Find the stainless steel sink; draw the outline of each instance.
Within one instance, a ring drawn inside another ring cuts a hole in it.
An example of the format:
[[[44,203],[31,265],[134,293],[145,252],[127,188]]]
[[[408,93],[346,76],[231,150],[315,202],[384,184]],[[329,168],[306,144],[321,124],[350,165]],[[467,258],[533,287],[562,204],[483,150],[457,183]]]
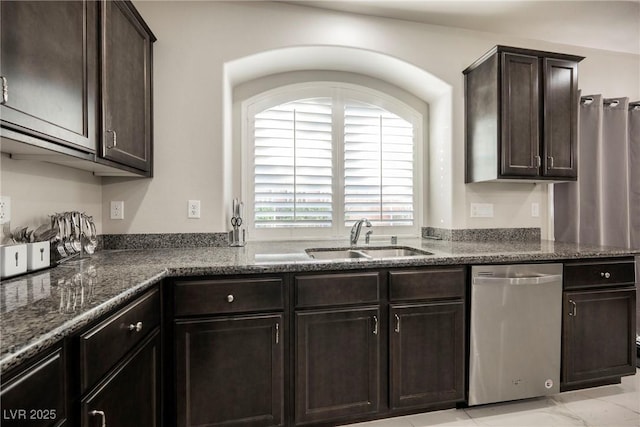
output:
[[[361,252],[374,258],[389,258],[415,256],[432,255],[432,252],[423,251],[418,249],[407,247],[389,247],[385,248],[374,248],[362,249]]]
[[[371,259],[394,258],[432,255],[432,253],[418,249],[402,246],[390,246],[386,247],[367,247],[345,248],[310,248],[305,251],[311,258],[324,260],[347,259]]]
[[[360,251],[356,250],[341,248],[318,248],[316,249],[307,249],[305,252],[311,257],[315,259],[321,259],[325,260],[340,259],[363,258],[370,258],[364,254]]]

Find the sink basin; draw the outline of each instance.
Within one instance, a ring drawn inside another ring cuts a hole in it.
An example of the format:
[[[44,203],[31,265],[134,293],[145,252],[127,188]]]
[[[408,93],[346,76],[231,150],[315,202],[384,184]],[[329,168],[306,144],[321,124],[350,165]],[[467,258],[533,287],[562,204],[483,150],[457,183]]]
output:
[[[319,249],[307,249],[305,252],[311,257],[315,259],[321,259],[326,260],[339,259],[362,258],[370,258],[360,251],[354,249],[334,248],[321,248]]]
[[[324,260],[347,259],[371,259],[394,258],[431,255],[432,253],[414,248],[401,246],[391,246],[387,247],[367,247],[345,248],[310,248],[305,251],[311,258]]]
[[[374,258],[386,258],[414,256],[432,255],[432,253],[413,248],[407,247],[389,247],[387,248],[374,248],[362,249],[361,252]]]

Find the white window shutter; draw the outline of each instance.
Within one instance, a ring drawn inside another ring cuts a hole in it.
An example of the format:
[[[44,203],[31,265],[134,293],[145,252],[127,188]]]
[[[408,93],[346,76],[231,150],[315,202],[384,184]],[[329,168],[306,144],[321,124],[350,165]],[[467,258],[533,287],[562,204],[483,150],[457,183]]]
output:
[[[331,227],[333,214],[332,173],[332,98],[315,98],[295,101],[267,109],[255,115],[254,128],[254,223],[256,228],[313,227]]]
[[[414,222],[414,130],[412,124],[396,115],[376,106],[356,101],[347,101],[344,108],[344,191],[345,227],[362,218],[367,218],[376,226],[412,226]]]

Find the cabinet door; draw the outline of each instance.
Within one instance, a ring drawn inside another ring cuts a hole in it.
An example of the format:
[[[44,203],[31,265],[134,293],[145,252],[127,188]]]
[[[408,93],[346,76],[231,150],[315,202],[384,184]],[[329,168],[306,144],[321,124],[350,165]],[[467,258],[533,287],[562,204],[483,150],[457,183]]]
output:
[[[464,400],[464,324],[463,320],[464,306],[462,301],[427,304],[421,305],[392,306],[390,312],[390,365],[391,369],[390,386],[390,400],[392,409],[426,406],[440,403],[460,401]]]
[[[501,100],[502,104],[501,123],[501,174],[506,176],[523,177],[538,176],[541,164],[539,125],[540,127],[539,61],[538,57],[519,54],[503,53],[501,62],[502,68],[502,91]]]
[[[158,329],[136,349],[121,363],[111,375],[86,397],[82,399],[81,408],[81,426],[86,427],[117,426],[122,427],[136,427],[145,426],[152,427],[160,425],[160,408],[159,404],[160,392],[160,339]]]
[[[33,365],[10,379],[2,378],[2,390],[0,394],[0,406],[2,410],[2,420],[0,424],[4,427],[20,426],[39,427],[57,427],[65,425],[67,416],[66,407],[66,395],[65,364],[62,349],[57,349]]]
[[[151,75],[152,43],[155,39],[147,30],[137,15],[127,3],[117,0],[102,2],[102,83],[103,123],[100,155],[104,158],[147,172],[151,171],[151,140],[152,136],[151,111],[152,82]]]
[[[573,178],[577,177],[577,120],[579,96],[578,92],[577,67],[577,62],[550,58],[544,58],[544,140],[543,176]]]
[[[562,379],[565,384],[616,377],[635,373],[635,307],[636,292],[634,288],[613,290],[574,292],[565,292],[563,306],[563,344]]]
[[[175,326],[176,352],[176,382],[177,426],[274,426],[283,424],[284,383],[283,372],[283,318],[281,314],[263,316],[177,321]]]
[[[351,309],[336,311],[313,311],[296,313],[296,380],[295,416],[296,422],[321,421],[352,415],[376,413],[379,405],[379,309],[369,308]]]
[[[3,126],[22,133],[88,151],[94,151],[96,147],[97,131],[96,127],[97,105],[96,95],[97,79],[97,7],[95,1],[1,1],[0,6],[1,36],[0,53],[0,74],[5,80],[8,95],[1,101],[0,112]]]

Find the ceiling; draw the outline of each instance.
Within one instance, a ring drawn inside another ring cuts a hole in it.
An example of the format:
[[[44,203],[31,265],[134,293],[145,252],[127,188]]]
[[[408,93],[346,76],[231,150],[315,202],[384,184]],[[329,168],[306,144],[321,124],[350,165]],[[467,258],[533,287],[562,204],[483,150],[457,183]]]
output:
[[[411,1],[367,0],[318,1],[313,0],[289,1],[281,0],[287,3],[381,17],[385,17],[479,31],[506,34],[514,36],[571,45],[629,53],[640,55],[640,0],[615,1],[571,0],[558,1],[546,0],[531,1],[527,0],[477,0],[457,1],[415,0]]]

